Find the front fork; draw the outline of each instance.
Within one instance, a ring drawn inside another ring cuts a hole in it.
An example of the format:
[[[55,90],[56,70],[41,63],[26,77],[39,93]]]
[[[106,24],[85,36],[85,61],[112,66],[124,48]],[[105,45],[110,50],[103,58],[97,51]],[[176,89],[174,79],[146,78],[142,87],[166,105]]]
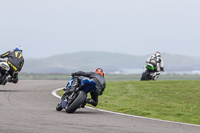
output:
[[[61,105],[63,109],[67,106],[67,98],[62,98],[61,101]]]
[[[74,98],[73,97],[75,93],[75,91],[73,92],[68,96],[67,95],[69,94],[63,94],[63,98],[62,96],[61,101],[62,107],[63,109],[67,107],[65,106],[69,105],[67,104],[71,102],[70,100]],[[66,95],[66,96],[65,97],[65,95]],[[67,101],[67,99],[68,99],[68,100]]]

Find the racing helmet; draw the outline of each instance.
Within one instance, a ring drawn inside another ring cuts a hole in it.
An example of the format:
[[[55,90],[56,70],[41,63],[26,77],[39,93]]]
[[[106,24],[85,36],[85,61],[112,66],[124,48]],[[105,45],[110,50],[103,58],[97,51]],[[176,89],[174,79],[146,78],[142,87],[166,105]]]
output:
[[[97,70],[96,68],[94,72],[99,74],[103,76],[104,78],[104,73],[103,69],[99,68],[97,68]]]
[[[156,52],[155,55],[157,57],[161,57],[161,56],[160,52]]]
[[[23,48],[21,46],[17,45],[12,49],[15,51],[17,51],[22,52],[23,50]]]

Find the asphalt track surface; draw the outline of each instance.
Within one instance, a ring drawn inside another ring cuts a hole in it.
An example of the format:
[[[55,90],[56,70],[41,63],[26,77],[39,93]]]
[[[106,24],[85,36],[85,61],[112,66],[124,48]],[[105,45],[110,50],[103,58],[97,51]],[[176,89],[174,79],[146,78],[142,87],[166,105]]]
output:
[[[66,82],[62,81],[32,80],[24,80],[15,85],[9,83],[5,86],[0,86],[0,133],[200,133],[200,126],[195,125],[191,125],[161,121],[146,119],[142,118],[132,117],[109,113],[87,108],[77,110],[74,114],[67,114],[64,110],[59,112],[55,110],[56,105],[60,100],[51,94],[52,91],[58,88],[65,86]]]

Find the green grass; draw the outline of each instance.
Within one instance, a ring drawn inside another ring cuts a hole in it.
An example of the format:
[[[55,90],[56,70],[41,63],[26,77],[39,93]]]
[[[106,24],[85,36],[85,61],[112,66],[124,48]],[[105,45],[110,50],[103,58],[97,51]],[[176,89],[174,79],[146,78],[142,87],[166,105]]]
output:
[[[22,80],[22,79],[25,80],[70,80],[70,74],[52,74],[34,74],[20,73],[19,75],[19,79]],[[106,81],[138,81],[140,80],[141,74],[127,74],[129,75],[123,74],[107,74],[105,75]],[[169,74],[163,75],[162,72],[158,79],[159,80],[200,80],[200,75],[181,75],[173,74]]]
[[[103,95],[99,97],[99,103],[97,108],[118,112],[134,115],[160,119],[187,123],[196,124],[200,125],[200,81],[191,80],[189,81],[185,80],[183,81],[125,81],[111,82],[113,81],[107,82],[106,90]],[[59,93],[62,94],[62,92]]]

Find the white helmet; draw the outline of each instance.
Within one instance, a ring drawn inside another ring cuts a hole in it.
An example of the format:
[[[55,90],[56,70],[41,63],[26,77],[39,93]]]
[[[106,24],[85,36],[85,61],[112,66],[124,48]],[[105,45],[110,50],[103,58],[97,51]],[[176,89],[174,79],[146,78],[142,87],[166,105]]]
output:
[[[23,50],[23,48],[21,46],[17,45],[12,49],[15,51],[17,51],[22,52]]]
[[[156,52],[155,55],[157,57],[161,57],[161,56],[160,52]]]

